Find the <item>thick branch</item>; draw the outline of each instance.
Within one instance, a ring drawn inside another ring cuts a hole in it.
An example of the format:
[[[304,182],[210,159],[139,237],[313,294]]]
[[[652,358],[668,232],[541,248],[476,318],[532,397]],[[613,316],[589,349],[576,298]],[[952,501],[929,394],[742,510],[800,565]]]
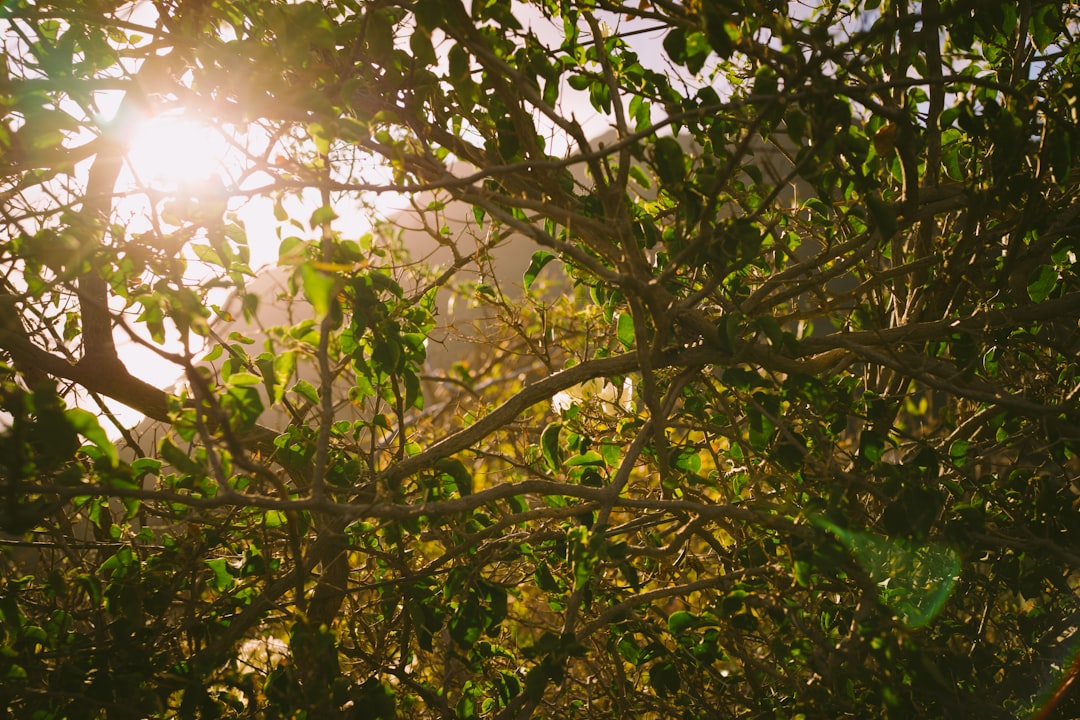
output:
[[[12,355],[18,369],[29,368],[24,372],[28,378],[39,377],[42,373],[74,382],[90,391],[116,400],[156,420],[168,422],[167,393],[131,375],[115,357],[99,363],[89,363],[82,361],[75,365],[38,347],[28,338],[20,325],[16,327],[4,322],[0,327],[0,347]]]
[[[799,343],[804,355],[814,355],[839,348],[893,346],[942,338],[960,332],[979,334],[998,329],[1020,327],[1028,323],[1080,315],[1080,292],[1073,292],[1056,299],[1015,308],[980,312],[965,318],[949,318],[877,330],[841,333],[805,339]]]
[[[112,324],[108,306],[108,285],[101,275],[97,263],[97,252],[106,234],[112,207],[113,194],[123,161],[122,145],[104,136],[99,143],[98,153],[90,170],[86,194],[82,209],[87,221],[87,236],[81,239],[80,254],[90,265],[76,282],[82,323],[83,349],[82,363],[91,366],[99,364],[114,364],[119,362],[112,333]],[[124,114],[123,108],[119,116]]]
[[[473,424],[439,441],[423,452],[395,463],[381,473],[379,480],[385,482],[395,482],[432,465],[436,460],[447,457],[472,446],[499,429],[513,422],[518,415],[531,406],[548,399],[559,392],[591,379],[627,373],[637,368],[639,355],[635,352],[585,362],[554,374],[542,380],[527,386],[493,411]]]

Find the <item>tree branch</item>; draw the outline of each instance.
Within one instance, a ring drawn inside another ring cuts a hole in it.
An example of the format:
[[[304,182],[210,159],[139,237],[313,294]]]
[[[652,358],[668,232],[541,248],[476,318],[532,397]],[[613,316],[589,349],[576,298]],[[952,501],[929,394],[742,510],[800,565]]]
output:
[[[1001,328],[1020,327],[1027,323],[1080,315],[1080,292],[1073,292],[1056,299],[1015,308],[980,312],[964,318],[939,320],[916,323],[879,330],[837,333],[820,337],[806,338],[799,343],[804,356],[811,356],[839,348],[894,346],[909,343],[917,343],[947,336],[959,332],[978,334]]]

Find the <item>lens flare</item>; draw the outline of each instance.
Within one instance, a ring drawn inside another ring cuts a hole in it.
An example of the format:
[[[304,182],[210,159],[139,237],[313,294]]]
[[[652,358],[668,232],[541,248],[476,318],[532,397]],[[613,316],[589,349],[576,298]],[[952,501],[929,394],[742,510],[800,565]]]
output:
[[[209,124],[185,117],[165,115],[148,119],[138,125],[128,145],[128,162],[137,182],[152,189],[167,191],[198,184],[215,177],[221,179],[226,171],[230,147],[221,130]]]

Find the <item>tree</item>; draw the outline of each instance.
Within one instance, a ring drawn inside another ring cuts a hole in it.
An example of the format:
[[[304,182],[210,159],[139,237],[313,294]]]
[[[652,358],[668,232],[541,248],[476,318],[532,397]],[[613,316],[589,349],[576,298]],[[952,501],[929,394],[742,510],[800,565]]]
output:
[[[955,0],[836,2],[589,2],[179,0],[4,3],[0,324],[2,512],[8,567],[0,584],[0,702],[16,717],[604,718],[1073,716],[1078,578],[1080,231],[1077,10],[1071,3]],[[130,177],[128,141],[144,118],[184,111],[219,129],[241,161],[222,182],[161,187]],[[216,336],[224,287],[253,324],[269,301],[249,292],[251,250],[238,202],[257,197],[279,226],[279,259],[310,315],[250,338]],[[402,197],[453,259],[441,268],[416,268],[390,227],[355,233],[345,216]],[[487,351],[430,372],[439,292],[486,308]],[[131,375],[115,338],[153,348],[187,378],[175,394]],[[504,242],[532,243],[521,298],[489,279],[492,253]],[[111,414],[110,398],[169,426],[169,435],[147,448]],[[469,209],[465,228],[447,221],[452,206]]]

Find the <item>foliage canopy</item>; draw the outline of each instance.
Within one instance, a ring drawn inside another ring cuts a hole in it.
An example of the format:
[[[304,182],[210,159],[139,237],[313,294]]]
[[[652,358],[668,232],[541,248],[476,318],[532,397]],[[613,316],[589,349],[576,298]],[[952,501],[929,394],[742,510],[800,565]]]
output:
[[[1070,716],[1080,570],[1080,327],[1080,229],[1077,6],[1060,2],[700,0],[696,2],[285,0],[11,1],[0,5],[5,40],[0,73],[0,407],[0,528],[7,532],[0,585],[0,708],[16,717],[602,718]],[[192,113],[229,140],[234,164],[219,182],[166,186],[133,176],[127,142],[147,116]],[[303,302],[287,324],[219,336],[230,311],[256,322],[277,299],[256,294],[250,253],[277,229],[278,263]],[[361,235],[348,219],[373,214],[387,198],[411,203],[410,215],[451,260],[435,268],[413,262],[393,221]],[[487,313],[484,350],[436,364],[448,294]],[[187,382],[171,391],[130,375],[115,338],[154,348]],[[105,398],[134,408],[170,431],[150,444],[110,414]],[[497,254],[512,243],[532,254],[523,278],[500,277]],[[263,215],[258,241],[241,220],[243,199]]]

